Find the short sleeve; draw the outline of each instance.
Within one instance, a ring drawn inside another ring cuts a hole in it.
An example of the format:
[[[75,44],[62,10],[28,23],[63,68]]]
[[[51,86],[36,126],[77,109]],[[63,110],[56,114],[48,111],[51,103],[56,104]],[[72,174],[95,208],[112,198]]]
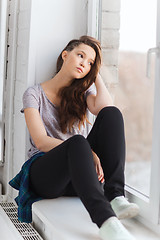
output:
[[[91,95],[96,95],[96,88],[94,83],[86,90],[85,95],[85,100],[89,95],[93,94]]]
[[[35,91],[37,90],[33,87],[29,87],[24,93],[23,96],[22,101],[23,99],[23,108],[21,109],[21,113],[24,113],[24,109],[27,108],[32,108],[39,109],[39,96],[38,91]]]

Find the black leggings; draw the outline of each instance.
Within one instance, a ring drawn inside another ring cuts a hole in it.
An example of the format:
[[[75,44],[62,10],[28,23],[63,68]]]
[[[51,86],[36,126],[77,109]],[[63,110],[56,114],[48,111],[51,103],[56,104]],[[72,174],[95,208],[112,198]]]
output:
[[[118,108],[112,106],[104,108],[100,111],[90,132],[87,139],[81,135],[76,135],[68,139],[42,156],[36,159],[33,163],[30,170],[30,184],[31,188],[35,193],[44,198],[56,198],[62,196],[73,196],[78,195],[81,200],[88,211],[93,222],[97,224],[100,228],[104,221],[115,214],[111,207],[110,202],[114,197],[124,195],[124,174],[125,152],[125,147],[124,124],[122,115]],[[105,182],[103,190],[98,178],[95,168],[91,148],[97,154],[101,162],[104,174]]]

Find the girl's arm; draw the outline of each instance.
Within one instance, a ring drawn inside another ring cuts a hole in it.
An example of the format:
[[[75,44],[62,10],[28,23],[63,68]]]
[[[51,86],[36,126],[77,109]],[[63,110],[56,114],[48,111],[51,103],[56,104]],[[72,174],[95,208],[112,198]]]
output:
[[[101,77],[99,73],[96,79],[95,84],[97,92],[97,95],[90,95],[88,96],[86,102],[87,100],[87,105],[91,113],[95,114],[93,115],[98,115],[98,112],[103,108],[109,106],[114,106],[112,98]]]
[[[45,128],[38,110],[34,108],[26,108],[24,111],[26,123],[30,134],[34,143],[37,148],[38,149],[43,152],[47,152],[57,146],[63,142],[62,140],[55,138],[54,138],[47,136],[47,134]]]

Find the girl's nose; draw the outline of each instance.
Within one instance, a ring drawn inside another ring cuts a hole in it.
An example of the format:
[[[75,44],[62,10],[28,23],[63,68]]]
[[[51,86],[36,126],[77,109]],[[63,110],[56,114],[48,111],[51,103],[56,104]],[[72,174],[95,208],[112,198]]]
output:
[[[84,63],[82,62],[79,64],[83,67],[84,67]]]

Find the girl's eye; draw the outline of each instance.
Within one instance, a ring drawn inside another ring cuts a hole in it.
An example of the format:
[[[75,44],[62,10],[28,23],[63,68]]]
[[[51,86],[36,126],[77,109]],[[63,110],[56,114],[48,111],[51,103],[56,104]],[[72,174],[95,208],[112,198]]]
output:
[[[83,58],[83,55],[81,54],[79,54],[77,55]]]

